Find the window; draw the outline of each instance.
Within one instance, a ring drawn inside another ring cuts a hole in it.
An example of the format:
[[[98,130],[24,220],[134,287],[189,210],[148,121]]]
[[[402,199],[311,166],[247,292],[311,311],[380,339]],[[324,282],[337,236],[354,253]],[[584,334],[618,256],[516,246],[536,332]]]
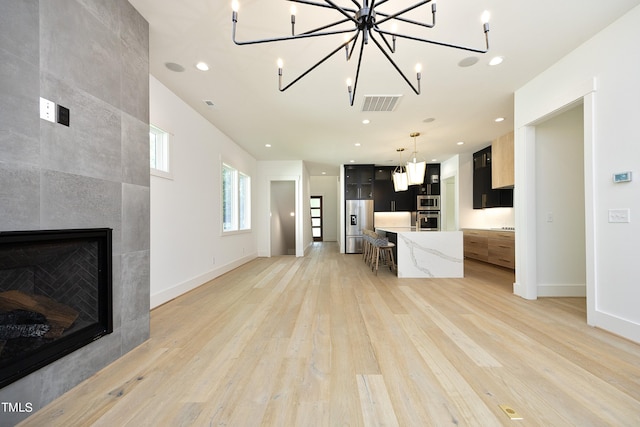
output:
[[[151,173],[154,175],[171,178],[170,164],[169,159],[170,154],[169,137],[168,133],[152,125],[150,128],[150,163]]]
[[[231,166],[223,163],[222,168],[222,200],[223,232],[227,232],[243,230],[249,230],[251,227],[251,204],[250,177]]]

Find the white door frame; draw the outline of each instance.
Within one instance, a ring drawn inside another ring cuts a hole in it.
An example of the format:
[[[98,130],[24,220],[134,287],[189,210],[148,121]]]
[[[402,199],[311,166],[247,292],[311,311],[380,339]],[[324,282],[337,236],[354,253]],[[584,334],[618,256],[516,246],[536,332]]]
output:
[[[568,110],[582,100],[584,108],[584,165],[585,219],[586,281],[587,307],[587,323],[594,324],[597,289],[596,262],[597,254],[596,249],[594,180],[595,166],[595,120],[596,82],[595,78],[576,86],[548,101],[533,117],[525,118],[523,123],[515,123],[515,191],[514,196],[516,239],[516,280],[513,293],[527,299],[536,299],[538,295],[538,285],[536,269],[536,185],[535,126],[560,113]]]

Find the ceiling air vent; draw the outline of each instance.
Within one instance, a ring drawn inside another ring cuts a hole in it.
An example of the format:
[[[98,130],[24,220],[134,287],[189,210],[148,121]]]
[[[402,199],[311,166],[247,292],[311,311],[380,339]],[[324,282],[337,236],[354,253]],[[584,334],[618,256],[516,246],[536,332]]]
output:
[[[211,100],[203,100],[203,101],[207,106],[211,108],[215,108],[215,105],[213,101]]]
[[[362,111],[365,112],[373,111],[374,112],[390,112],[394,111],[398,104],[402,96],[403,95],[365,95],[363,103]]]

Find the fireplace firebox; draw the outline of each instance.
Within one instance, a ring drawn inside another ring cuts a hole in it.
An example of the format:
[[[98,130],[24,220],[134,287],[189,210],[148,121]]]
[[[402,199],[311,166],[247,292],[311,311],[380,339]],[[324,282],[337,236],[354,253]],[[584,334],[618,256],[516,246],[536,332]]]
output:
[[[0,232],[0,384],[1,388],[113,331],[112,316],[112,230],[107,228],[47,230]]]

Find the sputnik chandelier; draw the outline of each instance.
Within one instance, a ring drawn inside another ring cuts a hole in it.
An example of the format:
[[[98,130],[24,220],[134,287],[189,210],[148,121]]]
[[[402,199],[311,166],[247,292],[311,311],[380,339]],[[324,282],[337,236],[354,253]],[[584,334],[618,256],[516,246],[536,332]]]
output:
[[[326,0],[322,3],[309,0],[289,0],[292,4],[296,3],[323,8],[334,9],[342,18],[335,21],[314,29],[296,34],[295,28],[296,18],[296,9],[295,4],[291,5],[291,36],[287,36],[246,41],[236,41],[236,25],[238,21],[238,14],[239,4],[238,0],[232,0],[232,39],[236,45],[248,45],[342,34],[346,34],[345,40],[340,45],[283,87],[282,79],[283,71],[283,62],[278,60],[279,89],[282,93],[341,50],[345,49],[347,62],[351,59],[359,39],[360,45],[354,83],[348,78],[347,83],[350,105],[353,106],[360,74],[364,48],[371,40],[416,94],[420,95],[421,65],[416,65],[416,73],[417,85],[413,84],[394,61],[391,56],[396,51],[396,39],[401,38],[473,52],[478,53],[486,53],[489,49],[488,33],[489,29],[489,14],[485,11],[482,15],[483,28],[486,45],[485,49],[478,49],[436,41],[383,29],[381,25],[389,21],[397,21],[419,27],[434,28],[436,21],[436,0],[422,0],[412,5],[394,13],[385,13],[377,9],[390,0],[351,0],[355,8],[338,6],[333,0]],[[409,19],[402,16],[431,2],[431,22],[420,22],[413,19]],[[337,28],[346,23],[350,23],[349,28]]]

